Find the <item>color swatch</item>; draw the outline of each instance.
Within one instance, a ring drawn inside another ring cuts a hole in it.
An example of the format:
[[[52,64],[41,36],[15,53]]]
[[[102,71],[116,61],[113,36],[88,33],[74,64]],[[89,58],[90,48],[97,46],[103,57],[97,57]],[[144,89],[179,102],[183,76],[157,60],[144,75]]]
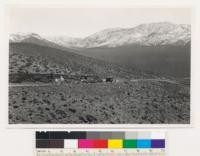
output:
[[[123,148],[123,140],[119,139],[109,139],[108,142],[108,148]]]
[[[165,148],[165,134],[161,132],[153,132],[155,133],[139,131],[137,132],[98,132],[100,131],[93,132],[75,131],[71,132],[57,131],[49,131],[47,132],[36,132],[36,148],[54,148],[75,149],[93,149],[97,148],[104,149],[154,149],[158,148],[160,149]]]

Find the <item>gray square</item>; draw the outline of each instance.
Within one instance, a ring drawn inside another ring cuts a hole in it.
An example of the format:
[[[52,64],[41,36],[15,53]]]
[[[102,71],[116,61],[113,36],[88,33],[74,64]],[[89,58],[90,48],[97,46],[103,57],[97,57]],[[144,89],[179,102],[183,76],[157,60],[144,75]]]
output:
[[[124,139],[125,137],[125,133],[123,132],[112,132],[112,137],[110,138],[115,139]]]
[[[100,135],[100,139],[108,139],[112,138],[112,132],[101,132]]]
[[[100,132],[87,132],[86,137],[88,139],[99,139],[100,137]]]
[[[126,132],[125,135],[125,139],[137,139],[137,134],[138,136],[137,132]]]

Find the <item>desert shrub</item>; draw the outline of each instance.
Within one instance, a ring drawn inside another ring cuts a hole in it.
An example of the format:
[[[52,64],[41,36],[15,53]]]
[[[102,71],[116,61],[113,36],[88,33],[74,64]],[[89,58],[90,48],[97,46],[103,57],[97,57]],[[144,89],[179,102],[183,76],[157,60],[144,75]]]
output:
[[[93,122],[91,123],[93,123],[97,121],[97,120],[94,116],[90,115],[86,115],[86,118],[89,123]]]
[[[69,108],[68,110],[73,113],[77,112],[76,111],[75,109]]]

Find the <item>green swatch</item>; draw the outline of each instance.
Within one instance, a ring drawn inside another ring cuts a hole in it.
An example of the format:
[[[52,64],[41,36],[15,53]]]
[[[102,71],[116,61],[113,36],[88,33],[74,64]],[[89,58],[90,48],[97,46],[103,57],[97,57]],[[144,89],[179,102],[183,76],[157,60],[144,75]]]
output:
[[[129,140],[123,140],[123,148],[137,148],[137,140],[127,139]]]

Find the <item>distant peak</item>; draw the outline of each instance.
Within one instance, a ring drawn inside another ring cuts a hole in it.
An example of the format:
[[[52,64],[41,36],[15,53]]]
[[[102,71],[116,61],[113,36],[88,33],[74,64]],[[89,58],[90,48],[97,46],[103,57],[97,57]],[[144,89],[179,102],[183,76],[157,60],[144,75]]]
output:
[[[43,39],[41,36],[35,33],[18,33],[14,34],[10,34],[9,39],[11,42],[20,42],[26,39],[31,38]]]
[[[122,28],[106,28],[108,29],[104,29],[97,32],[93,34],[86,37],[87,38],[93,36],[95,36],[99,34],[107,34],[108,33],[117,31],[121,29]]]
[[[39,37],[41,36],[35,33],[31,33],[27,36],[38,37]]]

